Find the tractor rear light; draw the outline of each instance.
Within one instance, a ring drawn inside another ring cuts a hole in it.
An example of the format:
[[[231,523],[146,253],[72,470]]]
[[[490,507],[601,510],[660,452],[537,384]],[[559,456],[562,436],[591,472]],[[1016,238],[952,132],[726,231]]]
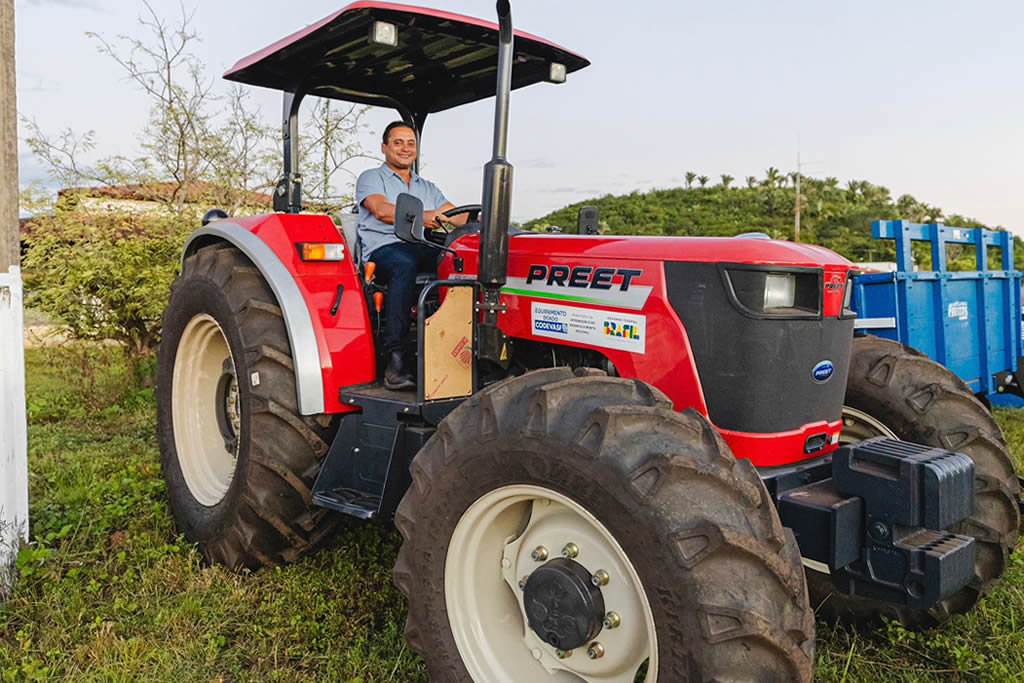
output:
[[[335,262],[344,260],[344,244],[340,243],[300,243],[296,245],[301,259],[304,261],[318,261]]]
[[[567,70],[565,65],[557,62],[552,62],[549,67],[549,72],[548,81],[557,84],[565,83],[567,76]]]
[[[764,301],[763,310],[768,311],[775,309],[791,308],[794,306],[796,289],[796,278],[793,274],[781,273],[768,273],[765,278]]]
[[[388,22],[376,21],[371,25],[370,38],[372,43],[394,47],[398,46],[397,25]]]

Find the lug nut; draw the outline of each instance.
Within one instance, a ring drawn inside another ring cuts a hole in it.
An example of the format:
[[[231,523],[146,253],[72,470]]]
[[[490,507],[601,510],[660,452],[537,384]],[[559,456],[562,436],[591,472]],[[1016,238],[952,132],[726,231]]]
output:
[[[537,562],[541,562],[545,561],[548,557],[548,550],[543,546],[538,546],[532,551],[531,556],[533,560]]]
[[[599,569],[592,575],[591,579],[591,583],[595,586],[602,586],[607,585],[610,579],[609,575],[604,569]]]
[[[616,612],[608,612],[603,619],[603,627],[609,630],[617,628],[621,623],[621,618]]]
[[[561,552],[562,556],[567,558],[572,559],[576,558],[579,554],[580,550],[578,546],[574,543],[571,542],[566,544],[563,548]]]
[[[605,655],[605,650],[602,644],[596,641],[589,646],[587,651],[588,657],[593,660],[600,658]]]
[[[520,589],[521,590],[525,590],[529,577],[528,576],[524,576],[519,580],[518,585]]]
[[[565,659],[571,656],[573,651],[569,650],[556,649],[555,652],[557,658],[561,659]]]

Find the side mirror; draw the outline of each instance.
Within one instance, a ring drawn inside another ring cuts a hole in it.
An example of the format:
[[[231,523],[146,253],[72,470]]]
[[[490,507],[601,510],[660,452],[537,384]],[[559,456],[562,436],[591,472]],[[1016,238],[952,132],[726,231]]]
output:
[[[424,239],[423,212],[423,204],[421,200],[407,193],[402,193],[397,198],[394,217],[394,227],[396,236],[403,241],[413,243],[422,243]]]
[[[600,234],[599,223],[598,225],[599,212],[598,208],[594,206],[584,206],[580,208],[578,215],[578,226],[577,233],[581,235],[596,235]]]

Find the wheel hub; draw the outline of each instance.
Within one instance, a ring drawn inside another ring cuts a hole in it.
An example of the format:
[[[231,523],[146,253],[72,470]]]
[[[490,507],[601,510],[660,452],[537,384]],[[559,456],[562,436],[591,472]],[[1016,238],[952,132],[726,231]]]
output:
[[[236,453],[240,428],[239,391],[233,363],[231,357],[225,359],[222,365],[222,373],[217,386],[216,393],[217,421],[226,450],[233,455]]]
[[[487,492],[464,513],[449,543],[445,572],[445,598],[452,632],[471,677],[479,681],[504,681],[579,680],[594,683],[634,683],[642,663],[648,662],[647,682],[657,680],[657,637],[650,605],[634,566],[614,537],[588,510],[565,495],[541,486],[514,484]],[[497,567],[480,559],[494,556]]]
[[[565,558],[556,558],[546,563],[531,573],[524,589],[523,601],[530,628],[545,642],[561,650],[571,650],[585,645],[600,633],[605,613],[605,603],[600,588],[593,584],[590,572],[578,562]]]

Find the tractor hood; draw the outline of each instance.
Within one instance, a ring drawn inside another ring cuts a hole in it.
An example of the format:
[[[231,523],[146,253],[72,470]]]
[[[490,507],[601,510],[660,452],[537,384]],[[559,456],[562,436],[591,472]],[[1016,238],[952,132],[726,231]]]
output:
[[[420,117],[495,95],[499,27],[494,23],[454,13],[391,3],[359,1],[239,61],[224,77],[228,80],[280,90],[373,105],[386,106]],[[517,31],[514,35],[513,89],[561,77],[590,65],[587,59],[541,38]]]
[[[853,263],[825,247],[777,240],[712,237],[600,236],[584,236],[520,233],[512,237],[510,244],[510,256],[542,255],[583,262],[587,258],[646,261],[715,262],[751,263],[834,269],[853,268]],[[457,248],[461,255],[478,248],[477,235],[470,235],[457,241]]]

